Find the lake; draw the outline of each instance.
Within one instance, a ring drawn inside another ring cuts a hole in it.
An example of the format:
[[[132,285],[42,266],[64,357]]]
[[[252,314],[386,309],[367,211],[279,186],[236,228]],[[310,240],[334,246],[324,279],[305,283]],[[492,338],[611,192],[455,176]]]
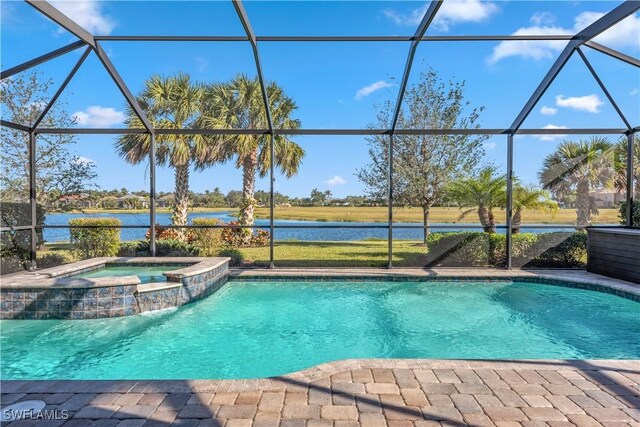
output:
[[[354,241],[374,238],[387,239],[388,235],[388,230],[384,228],[320,228],[300,229],[284,228],[275,230],[275,240],[335,241]],[[143,228],[121,229],[121,240],[144,240],[149,224],[149,215],[145,213],[50,213],[46,215],[45,225],[68,225],[70,219],[85,217],[111,217],[119,219],[123,225],[132,226],[146,226]],[[315,226],[320,225],[324,227],[364,226],[375,227],[385,226],[387,223],[373,222],[330,222],[287,220],[275,220],[275,226]],[[449,223],[431,223],[431,231],[483,231],[477,224]],[[235,212],[228,211],[222,212],[189,213],[188,217],[189,223],[196,218],[217,218],[225,222],[236,221]],[[69,241],[69,229],[44,229],[45,242],[56,242]],[[394,228],[394,239],[403,240],[420,240],[422,236],[422,229],[408,229]],[[161,225],[171,225],[171,213],[158,213],[156,217],[157,223]],[[537,233],[550,231],[543,229],[522,227],[522,231]],[[256,225],[265,226],[268,230],[269,219],[256,219]],[[395,223],[394,226],[419,226],[419,223]],[[554,229],[553,231],[574,231],[571,227]],[[504,234],[504,228],[497,231]]]

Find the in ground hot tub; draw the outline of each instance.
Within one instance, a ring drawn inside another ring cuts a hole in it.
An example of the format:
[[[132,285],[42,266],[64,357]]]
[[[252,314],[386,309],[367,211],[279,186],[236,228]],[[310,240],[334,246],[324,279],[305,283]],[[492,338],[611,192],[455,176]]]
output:
[[[91,319],[132,315],[144,312],[180,306],[214,293],[225,283],[228,275],[229,258],[95,258],[32,273],[26,273],[3,278],[0,302],[0,319]]]

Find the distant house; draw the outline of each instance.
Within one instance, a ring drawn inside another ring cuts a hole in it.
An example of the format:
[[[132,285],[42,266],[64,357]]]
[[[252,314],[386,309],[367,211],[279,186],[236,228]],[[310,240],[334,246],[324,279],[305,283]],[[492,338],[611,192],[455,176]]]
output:
[[[119,208],[127,209],[146,208],[149,206],[147,198],[131,194],[129,194],[124,196],[120,197],[116,200]]]
[[[88,194],[77,194],[65,195],[60,197],[53,203],[53,207],[60,209],[65,208],[80,209],[91,208],[93,207],[93,203]]]
[[[620,202],[626,199],[626,192],[619,192],[602,189],[598,189],[590,192],[589,194],[594,203],[596,208],[617,208]]]
[[[156,199],[156,206],[162,208],[170,207],[174,205],[174,195],[170,193],[160,197]]]

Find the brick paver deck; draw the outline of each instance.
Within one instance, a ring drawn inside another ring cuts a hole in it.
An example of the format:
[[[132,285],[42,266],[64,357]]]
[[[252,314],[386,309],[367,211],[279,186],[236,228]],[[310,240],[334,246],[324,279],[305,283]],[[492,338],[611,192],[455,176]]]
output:
[[[640,361],[525,361],[513,362],[491,361],[397,360],[374,359],[341,361],[325,364],[300,372],[276,378],[252,380],[126,381],[5,381],[1,383],[2,407],[23,400],[44,400],[48,409],[69,410],[70,419],[54,421],[17,421],[8,425],[129,426],[178,425],[183,426],[258,426],[342,427],[361,426],[402,427],[442,425],[505,426],[640,426]]]

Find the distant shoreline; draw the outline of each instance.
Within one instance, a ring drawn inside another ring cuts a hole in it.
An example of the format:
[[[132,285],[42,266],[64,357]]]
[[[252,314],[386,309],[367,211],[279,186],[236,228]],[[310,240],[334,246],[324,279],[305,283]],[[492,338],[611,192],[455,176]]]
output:
[[[369,222],[386,223],[388,219],[388,210],[386,206],[368,207],[323,206],[313,207],[301,207],[297,206],[287,207],[276,206],[275,211],[275,219],[284,220],[327,222]],[[523,215],[523,226],[534,224],[563,225],[571,226],[575,224],[576,218],[576,212],[574,208],[558,209],[555,214],[532,211],[525,211]],[[454,207],[435,207],[430,209],[430,222],[435,224],[439,223],[456,224],[478,222],[477,214],[473,211],[461,219],[462,210]],[[49,215],[82,214],[149,214],[148,209],[85,209],[76,211],[60,212],[50,212]],[[412,223],[423,223],[423,214],[420,208],[401,208],[393,209],[395,222]],[[594,221],[599,224],[619,224],[618,210],[601,208]],[[208,208],[197,207],[188,209],[190,214],[222,213],[227,211],[232,217],[238,212],[236,208]],[[256,207],[255,212],[256,219],[269,219],[269,207]],[[504,224],[506,220],[504,210],[495,210],[495,224]],[[159,214],[171,214],[171,208],[159,208],[155,211]]]

